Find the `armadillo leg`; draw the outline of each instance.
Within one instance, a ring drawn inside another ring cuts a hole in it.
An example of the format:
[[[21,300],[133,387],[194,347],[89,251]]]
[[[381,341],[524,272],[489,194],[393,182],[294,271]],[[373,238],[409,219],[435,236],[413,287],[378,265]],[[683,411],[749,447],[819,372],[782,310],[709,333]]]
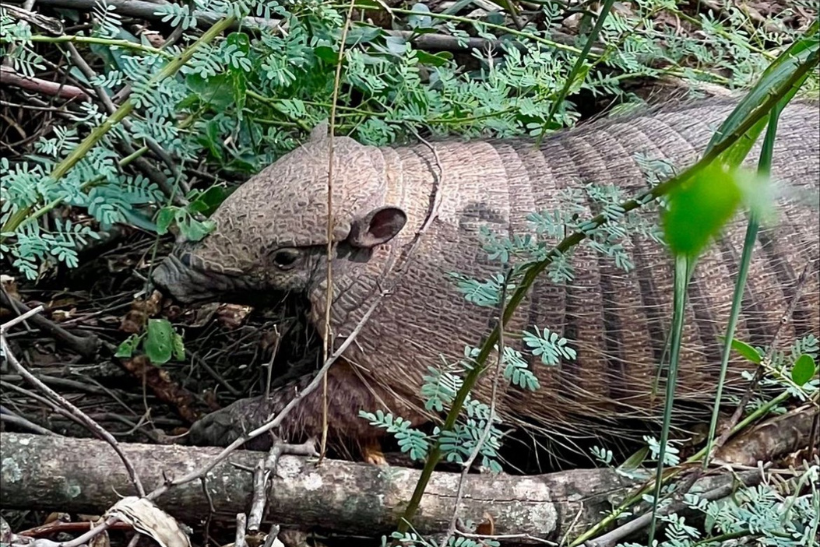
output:
[[[371,456],[378,454],[373,447],[380,447],[380,440],[385,430],[371,426],[367,420],[358,416],[359,410],[375,411],[379,409],[387,410],[383,404],[387,396],[373,385],[366,385],[347,362],[339,361],[331,367],[328,373],[328,445],[338,450],[358,452],[358,459],[372,460]],[[241,399],[224,408],[207,415],[193,424],[189,431],[188,442],[195,445],[207,445],[226,446],[245,434],[263,425],[280,412],[309,385],[315,374],[309,374],[272,392],[268,399],[263,396]],[[323,389],[319,388],[299,399],[275,432],[283,441],[291,443],[303,442],[311,438],[321,439],[323,424]],[[245,444],[246,449],[265,450],[272,445],[271,435],[263,434]]]

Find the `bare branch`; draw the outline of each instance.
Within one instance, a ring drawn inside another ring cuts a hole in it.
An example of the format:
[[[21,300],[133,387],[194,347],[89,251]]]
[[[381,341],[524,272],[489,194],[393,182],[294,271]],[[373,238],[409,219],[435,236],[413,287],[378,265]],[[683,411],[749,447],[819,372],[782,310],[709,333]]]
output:
[[[13,319],[0,327],[0,347],[8,363],[25,379],[77,417],[86,427],[110,444],[122,460],[131,477],[132,481],[140,495],[144,496],[145,492],[141,482],[134,469],[133,465],[122,451],[113,436],[74,405],[46,385],[27,370],[14,356],[7,342],[5,334],[9,327],[8,323],[17,319]]]

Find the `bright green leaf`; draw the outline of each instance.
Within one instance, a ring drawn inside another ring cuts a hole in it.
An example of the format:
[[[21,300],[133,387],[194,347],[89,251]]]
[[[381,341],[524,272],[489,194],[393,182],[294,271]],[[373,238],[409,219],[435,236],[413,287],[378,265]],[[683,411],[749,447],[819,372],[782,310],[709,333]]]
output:
[[[156,365],[161,365],[167,363],[172,357],[174,350],[174,336],[176,335],[170,322],[166,319],[149,319],[147,329],[144,349],[151,362]]]
[[[385,9],[387,6],[381,2],[374,0],[356,0],[356,6],[364,9],[368,8],[373,9]]]
[[[197,196],[188,206],[188,210],[193,213],[201,213],[206,216],[210,216],[218,207],[230,193],[228,190],[221,186],[214,185],[209,188]]]
[[[211,232],[215,227],[215,223],[209,220],[203,221],[199,221],[188,216],[183,222],[179,222],[180,231],[185,238],[190,241],[199,241]]]
[[[416,49],[415,54],[421,64],[437,67],[443,66],[452,58],[452,54],[448,52],[440,52],[436,54],[432,54]]]
[[[118,346],[115,357],[120,358],[128,358],[132,357],[133,353],[136,349],[142,337],[135,334],[132,334]]]
[[[174,333],[173,342],[173,353],[175,360],[181,361],[185,359],[185,349],[183,337],[179,333]]]
[[[762,357],[758,351],[746,343],[736,339],[732,339],[731,345],[734,350],[750,361],[756,364],[760,364],[762,360]]]
[[[161,208],[157,216],[156,225],[157,234],[161,235],[166,234],[176,215],[177,207],[171,206]]]
[[[797,386],[802,386],[809,382],[815,374],[816,370],[816,366],[814,358],[807,354],[802,354],[795,362],[792,369],[791,374],[792,379]]]

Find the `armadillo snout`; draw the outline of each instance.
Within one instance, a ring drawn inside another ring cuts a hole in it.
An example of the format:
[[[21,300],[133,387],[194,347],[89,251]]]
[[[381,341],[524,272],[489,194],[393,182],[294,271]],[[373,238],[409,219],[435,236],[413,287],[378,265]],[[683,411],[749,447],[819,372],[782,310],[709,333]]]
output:
[[[189,303],[204,300],[212,296],[210,279],[206,274],[192,267],[191,253],[183,252],[178,257],[176,253],[170,255],[155,268],[151,277],[153,282],[160,291],[170,295],[175,299],[183,303]]]

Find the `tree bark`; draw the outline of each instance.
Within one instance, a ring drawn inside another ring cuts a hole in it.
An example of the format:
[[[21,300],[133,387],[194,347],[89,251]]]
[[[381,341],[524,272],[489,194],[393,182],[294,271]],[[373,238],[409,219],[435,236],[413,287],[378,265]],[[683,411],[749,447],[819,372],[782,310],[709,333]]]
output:
[[[318,467],[308,458],[282,455],[272,487],[265,518],[282,526],[372,536],[387,534],[394,530],[398,519],[417,482],[420,470],[395,467],[387,468],[327,459]],[[121,460],[107,443],[95,440],[1,432],[0,437],[0,508],[102,513],[124,495],[136,495]],[[468,475],[459,516],[466,521],[482,522],[486,512],[493,517],[496,534],[525,534],[554,541],[564,535],[571,526],[576,534],[609,510],[609,497],[635,484],[610,470],[589,469],[526,477],[504,475]],[[162,485],[165,477],[179,477],[205,465],[221,451],[216,448],[190,447],[122,443],[121,448],[133,463],[147,491]],[[206,486],[218,518],[233,521],[237,513],[247,511],[251,502],[253,477],[251,471],[263,452],[237,451],[210,472]],[[430,483],[413,527],[423,535],[444,533],[451,519],[459,474],[436,472]],[[204,521],[210,507],[199,480],[174,488],[156,501],[159,506],[181,521],[193,527]]]

